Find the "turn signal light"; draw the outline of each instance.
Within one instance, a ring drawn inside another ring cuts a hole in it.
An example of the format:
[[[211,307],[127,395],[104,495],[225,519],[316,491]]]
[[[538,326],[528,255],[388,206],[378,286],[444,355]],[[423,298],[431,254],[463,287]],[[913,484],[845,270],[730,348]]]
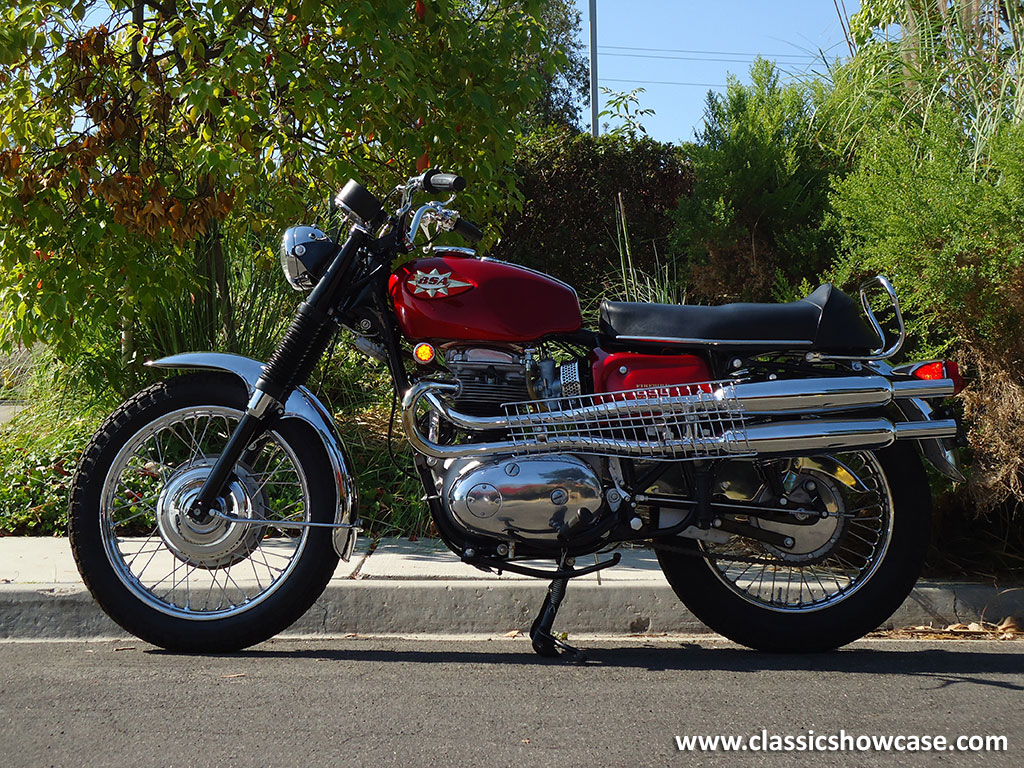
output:
[[[435,357],[435,350],[429,343],[418,343],[413,350],[413,355],[417,363],[425,365],[431,363]]]
[[[965,382],[960,374],[958,365],[955,361],[935,361],[921,365],[912,371],[913,375],[918,378],[924,380],[935,380],[947,378],[951,379],[954,384],[954,394],[958,394],[965,387]]]

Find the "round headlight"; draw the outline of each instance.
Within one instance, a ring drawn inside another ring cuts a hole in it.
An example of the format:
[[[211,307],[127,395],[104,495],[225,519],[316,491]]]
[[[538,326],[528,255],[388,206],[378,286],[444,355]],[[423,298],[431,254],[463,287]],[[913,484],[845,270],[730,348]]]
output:
[[[322,231],[316,228],[307,226],[290,227],[284,232],[280,252],[282,268],[290,285],[297,290],[309,290],[314,287],[326,269],[335,253],[336,247],[334,241]]]

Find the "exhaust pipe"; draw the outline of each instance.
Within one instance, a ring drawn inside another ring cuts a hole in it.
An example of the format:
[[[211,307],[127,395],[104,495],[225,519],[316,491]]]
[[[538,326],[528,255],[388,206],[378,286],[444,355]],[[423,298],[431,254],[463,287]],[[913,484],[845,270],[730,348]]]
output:
[[[848,420],[808,420],[751,425],[735,434],[728,432],[722,435],[727,451],[733,452],[744,444],[757,456],[808,455],[844,450],[870,450],[888,447],[897,439],[924,439],[954,437],[957,433],[957,423],[951,419],[922,422],[895,423],[883,418]]]
[[[580,405],[558,410],[509,410],[506,416],[474,417],[455,411],[437,393],[458,393],[458,383],[420,381],[403,396],[402,410],[403,426],[410,441],[419,452],[435,458],[464,458],[499,454],[569,452],[676,459],[814,454],[840,450],[884,448],[897,439],[930,439],[956,436],[958,426],[953,419],[896,423],[884,418],[828,420],[812,419],[748,425],[745,418],[752,414],[807,414],[886,405],[895,397],[920,396],[916,383],[911,396],[881,377],[843,377],[831,379],[762,382],[721,387],[713,392],[667,397],[642,396],[632,399],[604,394],[566,399],[567,403]],[[510,430],[513,440],[442,445],[423,437],[416,419],[417,403],[422,399],[453,424],[470,431]],[[941,380],[928,382],[932,397],[946,391]],[[818,406],[812,410],[806,405],[812,401]]]
[[[717,399],[734,398],[746,414],[757,415],[817,414],[886,406],[896,399],[945,397],[954,395],[954,384],[951,379],[898,381],[892,382],[882,376],[848,376],[843,377],[779,380],[736,384],[716,390],[715,395]]]

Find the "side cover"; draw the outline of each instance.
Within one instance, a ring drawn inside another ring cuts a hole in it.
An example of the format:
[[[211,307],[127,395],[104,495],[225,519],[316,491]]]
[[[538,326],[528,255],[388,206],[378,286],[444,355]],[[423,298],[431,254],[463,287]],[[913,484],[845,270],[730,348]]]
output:
[[[357,491],[355,481],[350,471],[343,444],[334,427],[332,418],[324,407],[308,389],[300,387],[288,398],[282,418],[296,418],[309,424],[321,438],[333,469],[336,491],[335,524],[352,524],[357,507]],[[193,369],[225,371],[236,375],[244,382],[251,397],[262,370],[262,363],[242,356],[223,353],[197,352],[180,354],[145,363],[151,367],[173,369]],[[334,548],[346,562],[350,559],[358,534],[357,528],[337,528],[334,532]]]

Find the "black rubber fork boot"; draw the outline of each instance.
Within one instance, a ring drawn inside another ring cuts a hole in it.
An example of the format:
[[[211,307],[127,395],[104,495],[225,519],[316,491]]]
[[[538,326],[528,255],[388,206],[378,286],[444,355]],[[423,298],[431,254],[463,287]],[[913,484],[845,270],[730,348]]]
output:
[[[560,605],[565,595],[568,579],[563,578],[552,581],[540,611],[531,628],[530,635],[534,651],[539,655],[545,657],[555,657],[564,656],[567,660],[579,663],[586,661],[586,655],[578,649],[553,636],[551,632],[554,620]]]

